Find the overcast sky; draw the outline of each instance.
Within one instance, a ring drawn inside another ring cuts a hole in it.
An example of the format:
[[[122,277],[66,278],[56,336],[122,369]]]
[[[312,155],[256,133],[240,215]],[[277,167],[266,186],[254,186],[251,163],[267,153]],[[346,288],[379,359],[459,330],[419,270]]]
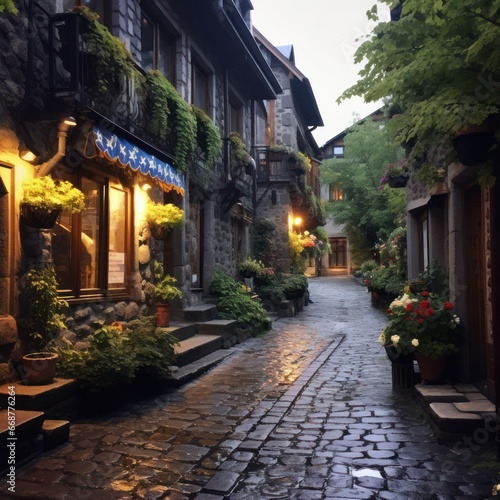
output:
[[[335,101],[347,88],[356,83],[361,65],[354,65],[353,55],[360,42],[355,40],[373,31],[374,23],[368,20],[366,13],[376,2],[376,0],[350,0],[349,2],[337,0],[252,0],[253,7],[252,20],[255,27],[275,46],[293,44],[295,53],[295,65],[310,81],[325,126],[316,129],[313,134],[319,147],[353,123],[353,112],[363,117],[376,110],[380,103],[365,104],[361,98],[355,98],[338,105]],[[381,20],[388,21],[389,15],[387,7],[378,5]]]

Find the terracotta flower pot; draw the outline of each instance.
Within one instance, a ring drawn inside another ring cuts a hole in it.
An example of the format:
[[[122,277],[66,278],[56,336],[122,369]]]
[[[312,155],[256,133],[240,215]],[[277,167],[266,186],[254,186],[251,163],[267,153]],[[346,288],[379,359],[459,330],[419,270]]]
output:
[[[419,366],[420,374],[422,380],[429,381],[436,381],[441,380],[446,368],[447,356],[436,359],[429,358],[416,351],[415,356]]]
[[[170,305],[168,304],[157,304],[156,307],[156,326],[159,327],[167,327],[169,326],[170,318]]]
[[[35,353],[30,353],[22,357],[24,371],[23,380],[27,385],[45,385],[53,382],[55,375],[58,356],[57,354],[46,352],[39,352]]]

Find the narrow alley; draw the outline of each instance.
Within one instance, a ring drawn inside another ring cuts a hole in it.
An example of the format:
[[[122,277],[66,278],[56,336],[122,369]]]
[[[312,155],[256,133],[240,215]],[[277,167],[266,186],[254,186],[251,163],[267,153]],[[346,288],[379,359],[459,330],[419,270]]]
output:
[[[411,391],[392,393],[390,362],[376,339],[385,322],[385,312],[372,307],[366,289],[350,276],[313,278],[309,280],[312,303],[295,317],[275,320],[272,331],[259,338],[253,338],[234,348],[233,353],[211,371],[182,387],[142,400],[135,399],[117,410],[98,417],[82,419],[72,423],[70,442],[18,470],[15,495],[10,496],[4,481],[0,494],[1,498],[54,499],[126,499],[155,498],[212,500],[227,498],[234,500],[279,498],[288,499],[484,499],[489,498],[498,476],[497,470],[475,467],[489,457],[491,467],[493,445],[471,445],[472,454],[453,453],[457,443],[438,444],[424,414],[415,402]]]

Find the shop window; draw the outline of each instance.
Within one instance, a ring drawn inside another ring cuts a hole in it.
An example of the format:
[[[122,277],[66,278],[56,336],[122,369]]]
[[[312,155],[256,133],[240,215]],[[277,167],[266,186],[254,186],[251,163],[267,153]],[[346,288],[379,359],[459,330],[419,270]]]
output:
[[[130,250],[127,240],[130,230],[131,219],[129,215],[130,193],[118,183],[109,178],[82,174],[75,178],[69,179],[82,190],[85,196],[85,209],[79,214],[62,213],[58,222],[54,228],[52,237],[53,257],[61,293],[66,296],[76,298],[88,295],[109,295],[126,292],[127,285],[126,278],[128,272],[127,267],[130,260]]]
[[[153,20],[146,12],[142,11],[141,16],[141,65],[144,70],[159,70],[171,83],[175,83],[175,42],[158,23]]]

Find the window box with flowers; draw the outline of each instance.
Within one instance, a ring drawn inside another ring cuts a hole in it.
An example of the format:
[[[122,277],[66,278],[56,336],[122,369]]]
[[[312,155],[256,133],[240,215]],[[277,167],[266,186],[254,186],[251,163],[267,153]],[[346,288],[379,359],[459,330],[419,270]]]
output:
[[[410,287],[406,287],[404,294],[393,301],[387,310],[389,322],[380,335],[380,340],[383,346],[387,348],[388,354],[396,359],[400,356],[414,355],[419,365],[421,378],[425,380],[440,380],[444,372],[447,358],[450,354],[457,352],[457,335],[456,328],[460,321],[459,317],[453,313],[454,305],[439,294],[424,290],[417,292],[412,292]]]

